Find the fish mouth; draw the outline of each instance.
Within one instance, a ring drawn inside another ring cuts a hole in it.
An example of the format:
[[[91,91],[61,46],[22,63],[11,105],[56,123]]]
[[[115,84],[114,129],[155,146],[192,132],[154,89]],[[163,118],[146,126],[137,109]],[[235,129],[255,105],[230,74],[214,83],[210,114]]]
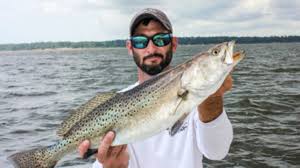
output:
[[[232,57],[233,59],[234,64],[236,64],[240,61],[245,57],[245,51],[243,50],[241,51],[235,52]]]
[[[226,52],[225,55],[224,63],[226,63],[228,65],[234,64],[235,65],[245,57],[245,51],[240,51],[234,52],[233,49],[235,45],[235,41],[231,41],[227,43],[227,48],[225,52]]]
[[[225,54],[223,58],[223,62],[228,65],[232,64],[234,62],[233,57],[233,50],[235,43],[235,41],[229,41],[231,42],[227,42],[227,45],[225,50]]]

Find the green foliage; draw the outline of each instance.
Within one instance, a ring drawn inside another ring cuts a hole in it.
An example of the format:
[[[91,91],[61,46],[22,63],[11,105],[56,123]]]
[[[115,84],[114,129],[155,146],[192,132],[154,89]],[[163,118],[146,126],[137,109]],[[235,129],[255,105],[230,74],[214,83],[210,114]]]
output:
[[[220,36],[216,37],[183,37],[179,38],[179,43],[182,44],[211,44],[220,43],[226,41],[234,40],[241,44],[242,43],[263,43],[282,42],[300,42],[300,36],[280,36],[260,37],[255,37],[257,36],[251,37],[237,37],[231,36],[233,37],[227,36]]]
[[[40,42],[30,43],[10,44],[0,44],[0,51],[8,51],[23,50],[44,49],[67,48],[90,48],[121,47],[125,47],[126,40],[114,40],[112,41],[107,41],[97,42],[93,41],[75,42],[67,42],[69,41],[61,42]],[[243,37],[218,36],[214,37],[179,37],[179,44],[183,45],[204,44],[213,44],[222,42],[227,41],[234,40],[241,44],[242,43],[257,43],[288,42],[300,42],[300,36],[281,36],[259,37]]]

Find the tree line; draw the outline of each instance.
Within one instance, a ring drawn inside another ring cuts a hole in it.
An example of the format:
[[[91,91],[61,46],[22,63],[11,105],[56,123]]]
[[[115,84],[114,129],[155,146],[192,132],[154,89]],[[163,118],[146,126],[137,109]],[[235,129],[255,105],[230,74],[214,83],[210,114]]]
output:
[[[9,44],[0,44],[0,51],[11,51],[22,50],[45,49],[68,48],[96,48],[119,47],[124,47],[127,40],[113,40],[111,41],[98,41],[100,42],[95,41],[73,42],[66,41],[64,42],[39,42],[31,43]],[[300,36],[281,36],[259,37],[245,37],[225,36],[218,36],[214,37],[179,37],[178,39],[180,45],[184,45],[205,44],[211,44],[220,43],[226,41],[234,40],[241,44],[250,43],[271,43],[275,42],[279,43],[292,42],[300,42]]]

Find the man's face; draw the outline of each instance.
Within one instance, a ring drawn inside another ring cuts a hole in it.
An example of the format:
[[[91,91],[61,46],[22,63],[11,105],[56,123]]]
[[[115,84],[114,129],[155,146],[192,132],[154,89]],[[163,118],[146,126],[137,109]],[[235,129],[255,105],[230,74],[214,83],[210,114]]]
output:
[[[172,42],[166,46],[160,47],[157,46],[150,40],[147,47],[143,49],[139,49],[132,47],[131,48],[133,57],[135,62],[140,69],[149,75],[155,75],[161,72],[167,67],[168,67],[172,59],[173,50],[172,49]],[[152,37],[154,35],[158,33],[168,33],[164,27],[158,22],[151,20],[148,25],[139,24],[135,30],[134,35],[143,35],[148,37]]]

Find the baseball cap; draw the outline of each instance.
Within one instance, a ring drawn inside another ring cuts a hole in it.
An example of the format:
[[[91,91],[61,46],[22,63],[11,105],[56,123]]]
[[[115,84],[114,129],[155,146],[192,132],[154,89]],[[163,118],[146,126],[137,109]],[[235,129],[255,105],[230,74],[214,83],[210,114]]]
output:
[[[131,21],[130,26],[130,36],[132,36],[135,28],[139,24],[141,20],[148,18],[152,18],[158,20],[166,29],[172,33],[173,32],[171,23],[166,14],[161,11],[157,9],[151,8],[146,8],[140,11],[135,15]]]

